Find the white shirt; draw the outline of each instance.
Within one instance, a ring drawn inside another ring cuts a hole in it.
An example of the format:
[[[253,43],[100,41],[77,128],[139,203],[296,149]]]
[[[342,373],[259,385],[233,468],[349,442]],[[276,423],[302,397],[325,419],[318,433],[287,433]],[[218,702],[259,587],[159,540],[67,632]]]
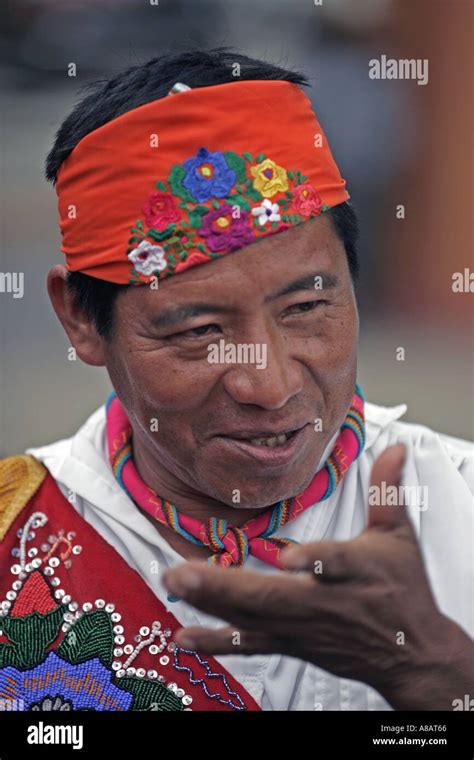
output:
[[[366,525],[370,474],[374,461],[386,447],[398,442],[405,443],[407,454],[402,484],[428,486],[429,508],[425,511],[408,507],[420,544],[435,597],[442,612],[457,622],[472,636],[474,632],[473,587],[473,509],[474,473],[473,444],[434,432],[424,426],[398,422],[407,409],[404,405],[388,408],[365,403],[366,445],[361,455],[350,467],[342,482],[329,499],[307,510],[275,534],[305,543],[323,539],[348,540],[359,534]],[[199,611],[183,601],[170,603],[159,573],[153,574],[150,568],[171,568],[185,561],[166,541],[129,498],[116,480],[109,465],[105,429],[105,409],[102,405],[71,438],[26,451],[44,463],[62,491],[81,515],[140,575],[160,600],[169,608],[182,625],[220,626],[224,623]],[[390,706],[375,690],[361,683],[336,677],[312,665],[293,658],[277,655],[225,655],[217,658],[265,710],[391,710]],[[264,572],[280,572],[250,555],[245,568]]]

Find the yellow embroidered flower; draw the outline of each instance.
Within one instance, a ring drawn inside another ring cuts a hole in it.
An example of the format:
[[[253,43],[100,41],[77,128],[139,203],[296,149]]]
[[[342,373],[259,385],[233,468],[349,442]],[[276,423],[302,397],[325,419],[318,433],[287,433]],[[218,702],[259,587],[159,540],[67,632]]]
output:
[[[286,170],[282,167],[278,166],[275,162],[267,158],[260,163],[250,169],[251,173],[254,178],[253,186],[264,198],[270,198],[279,192],[284,192],[288,190],[288,179]]]

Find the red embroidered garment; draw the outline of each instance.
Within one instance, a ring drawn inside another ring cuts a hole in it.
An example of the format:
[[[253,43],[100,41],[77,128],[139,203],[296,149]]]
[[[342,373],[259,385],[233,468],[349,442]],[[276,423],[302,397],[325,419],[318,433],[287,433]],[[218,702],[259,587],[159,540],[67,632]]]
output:
[[[61,493],[49,472],[41,486],[16,518],[0,545],[0,710],[223,710],[227,711],[260,710],[259,706],[238,682],[214,659],[173,645],[173,634],[181,626],[136,572],[122,558],[78,513]]]

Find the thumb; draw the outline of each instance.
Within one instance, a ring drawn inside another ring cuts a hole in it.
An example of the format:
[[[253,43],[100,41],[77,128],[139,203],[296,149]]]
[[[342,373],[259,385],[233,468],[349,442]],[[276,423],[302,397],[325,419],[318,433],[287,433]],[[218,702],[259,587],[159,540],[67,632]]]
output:
[[[397,444],[384,450],[373,465],[371,476],[371,483],[369,491],[368,529],[374,528],[389,530],[403,524],[407,523],[408,519],[403,501],[400,497],[399,487],[406,455],[405,445]]]

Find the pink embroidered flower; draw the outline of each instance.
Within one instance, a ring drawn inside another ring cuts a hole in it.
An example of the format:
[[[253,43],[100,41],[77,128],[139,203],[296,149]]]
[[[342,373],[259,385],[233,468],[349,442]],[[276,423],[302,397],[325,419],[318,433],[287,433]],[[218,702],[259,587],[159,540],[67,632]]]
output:
[[[152,227],[158,231],[162,231],[167,228],[170,223],[177,222],[180,218],[179,210],[174,199],[170,194],[164,192],[156,191],[151,193],[142,209],[148,227]]]
[[[308,217],[313,214],[318,215],[322,210],[322,199],[314,188],[307,182],[296,187],[293,192],[293,204],[296,211],[304,217]]]
[[[187,257],[185,261],[181,261],[174,267],[174,273],[177,273],[181,271],[185,270],[189,267],[201,264],[205,262],[209,262],[211,258],[203,253],[198,251],[192,251]]]

